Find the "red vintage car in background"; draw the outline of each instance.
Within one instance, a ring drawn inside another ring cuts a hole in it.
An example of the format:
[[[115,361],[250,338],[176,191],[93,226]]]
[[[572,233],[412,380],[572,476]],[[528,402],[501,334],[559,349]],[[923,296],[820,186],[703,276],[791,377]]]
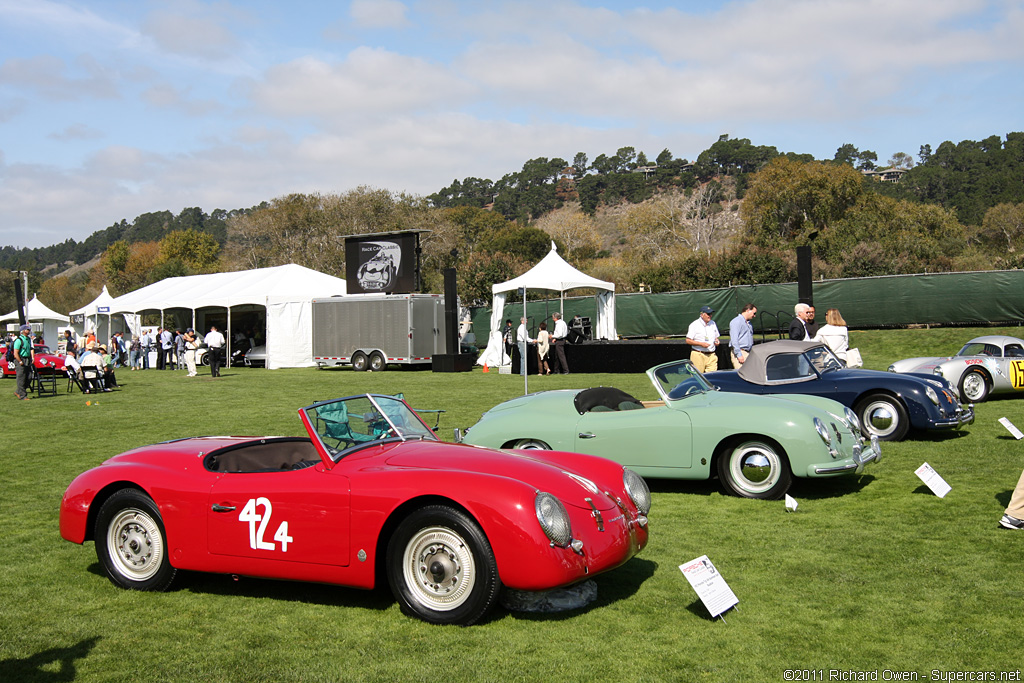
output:
[[[178,569],[325,583],[370,589],[384,576],[404,613],[434,623],[473,624],[490,610],[503,587],[521,591],[540,591],[569,585],[624,564],[647,544],[650,493],[641,476],[607,459],[563,452],[512,452],[442,442],[409,406],[397,397],[368,394],[316,403],[298,411],[309,437],[201,437],[166,442],[123,453],[78,476],[67,489],[60,508],[61,537],[78,544],[93,539],[100,563],[115,585],[138,590],[166,590]]]
[[[48,372],[56,372],[63,373],[64,367],[64,357],[51,353],[47,345],[34,345],[35,355],[34,364],[37,371]],[[6,352],[7,342],[0,342],[0,367],[2,369],[4,377],[14,377],[16,373],[14,364],[6,362]]]

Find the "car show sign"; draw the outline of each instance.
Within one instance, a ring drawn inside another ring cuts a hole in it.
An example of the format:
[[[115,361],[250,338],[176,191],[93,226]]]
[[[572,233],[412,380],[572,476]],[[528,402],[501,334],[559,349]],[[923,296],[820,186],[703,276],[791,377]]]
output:
[[[419,231],[352,236],[345,239],[347,290],[349,294],[382,293],[414,293],[418,288],[417,280],[419,248]]]
[[[998,422],[1004,426],[1014,437],[1015,439],[1020,440],[1024,437],[1024,433],[1022,433],[1008,418],[1004,417],[1000,418]]]
[[[726,611],[738,604],[739,600],[706,555],[678,566],[713,618],[718,617]]]
[[[926,462],[915,470],[915,474],[921,479],[936,496],[942,498],[951,490],[951,486]]]

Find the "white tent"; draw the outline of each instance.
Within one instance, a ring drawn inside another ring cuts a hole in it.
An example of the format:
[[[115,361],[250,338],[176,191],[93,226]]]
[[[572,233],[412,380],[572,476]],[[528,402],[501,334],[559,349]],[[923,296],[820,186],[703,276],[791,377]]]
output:
[[[192,326],[202,333],[209,327],[196,321],[196,310],[208,308],[226,308],[229,330],[232,306],[262,306],[266,308],[267,368],[312,366],[311,299],[347,294],[345,280],[294,264],[244,271],[169,278],[114,299],[111,303],[111,312],[165,311],[171,309],[183,309],[192,311]]]
[[[564,312],[564,295],[567,290],[585,288],[601,290],[597,295],[597,312],[593,327],[595,339],[616,339],[614,289],[614,283],[596,279],[583,273],[569,264],[558,255],[556,246],[553,241],[551,251],[537,264],[524,274],[510,280],[492,286],[493,299],[490,330],[487,347],[477,360],[478,365],[503,365],[507,356],[504,352],[500,329],[507,293],[521,289],[558,291],[562,302],[560,312]]]
[[[114,300],[105,285],[100,294],[91,302],[85,306],[71,312],[72,320],[72,326],[79,337],[83,337],[90,330],[95,331],[98,340],[106,340],[115,332],[119,331],[131,334],[140,334],[139,316],[134,314],[127,314],[123,316],[124,324],[112,319],[113,315],[111,305]],[[74,319],[79,316],[83,317],[81,324],[76,323]]]
[[[36,323],[36,330],[40,325],[44,341],[56,351],[60,324],[67,325],[69,318],[52,310],[42,303],[36,294],[26,305],[26,318],[29,323]],[[20,318],[17,310],[0,317],[0,322],[18,322]]]

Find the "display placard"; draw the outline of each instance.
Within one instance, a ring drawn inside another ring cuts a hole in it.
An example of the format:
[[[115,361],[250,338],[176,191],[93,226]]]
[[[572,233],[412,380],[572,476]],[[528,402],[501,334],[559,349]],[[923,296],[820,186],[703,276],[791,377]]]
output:
[[[942,498],[951,490],[951,486],[926,462],[918,468],[915,473],[936,496]]]
[[[1005,417],[999,419],[999,423],[1003,425],[1018,441],[1024,438],[1024,433],[1019,429]]]
[[[707,556],[704,555],[687,563],[678,566],[713,618],[717,617],[739,603],[738,599]]]
[[[348,237],[345,241],[347,294],[384,293],[414,293],[417,287],[418,232],[402,232]]]

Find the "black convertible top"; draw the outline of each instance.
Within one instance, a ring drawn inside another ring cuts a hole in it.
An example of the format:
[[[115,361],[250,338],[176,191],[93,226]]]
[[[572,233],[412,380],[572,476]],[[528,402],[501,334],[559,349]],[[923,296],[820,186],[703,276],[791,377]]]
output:
[[[643,408],[643,404],[632,396],[622,390],[612,387],[595,387],[580,391],[574,398],[574,404],[577,411],[581,414],[603,409],[613,411],[626,409]]]

